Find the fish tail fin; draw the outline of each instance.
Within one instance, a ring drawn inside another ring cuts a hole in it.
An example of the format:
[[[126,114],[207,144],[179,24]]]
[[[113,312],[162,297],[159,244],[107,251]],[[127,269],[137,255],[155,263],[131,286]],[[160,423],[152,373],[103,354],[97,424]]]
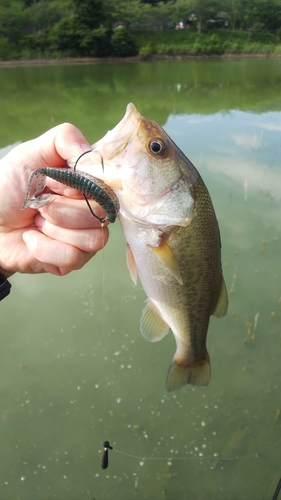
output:
[[[50,194],[45,194],[36,198],[34,197],[30,197],[27,195],[23,204],[21,208],[21,210],[23,210],[27,208],[31,208],[36,209],[43,207],[52,201],[55,198]]]
[[[206,386],[210,383],[211,373],[210,361],[208,353],[204,361],[192,366],[188,366],[180,364],[174,358],[169,368],[166,380],[166,387],[168,392],[172,392],[182,387],[187,384],[199,386]]]
[[[29,178],[28,183],[27,193],[23,204],[20,210],[23,210],[29,207],[30,208],[37,209],[43,207],[53,200],[55,198],[49,193],[38,196],[44,189],[46,185],[46,180],[47,174],[44,168],[38,168],[32,172]],[[35,183],[34,190],[34,194],[32,195],[30,194],[32,190],[33,183]]]

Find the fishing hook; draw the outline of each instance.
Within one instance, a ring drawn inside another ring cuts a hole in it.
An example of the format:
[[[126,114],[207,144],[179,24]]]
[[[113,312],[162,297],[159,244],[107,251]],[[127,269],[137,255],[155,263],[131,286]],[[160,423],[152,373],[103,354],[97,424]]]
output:
[[[101,225],[103,225],[106,219],[105,218],[101,218],[96,215],[92,209],[92,208],[85,194],[83,193],[84,198],[91,213],[94,217],[98,219]],[[74,165],[74,166],[73,170],[76,171],[77,165],[80,159],[85,155],[92,152],[94,150],[90,150],[83,152],[77,159]],[[103,158],[100,152],[97,151],[101,158],[101,164],[103,173],[104,171],[104,165]]]

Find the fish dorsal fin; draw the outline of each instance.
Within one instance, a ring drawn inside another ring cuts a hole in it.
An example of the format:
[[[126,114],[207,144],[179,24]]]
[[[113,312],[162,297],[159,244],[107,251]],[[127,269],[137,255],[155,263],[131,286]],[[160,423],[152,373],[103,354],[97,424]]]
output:
[[[157,257],[175,278],[179,284],[183,285],[183,281],[181,275],[179,264],[176,257],[173,252],[171,248],[166,241],[163,239],[158,247],[151,247]]]
[[[213,315],[217,317],[221,317],[225,315],[227,311],[228,307],[228,295],[225,283],[223,277],[222,280],[219,298],[216,306]]]
[[[162,339],[169,331],[169,327],[164,321],[159,314],[153,302],[148,299],[144,308],[141,319],[140,327],[143,337],[147,340],[151,342],[156,342]]]
[[[135,285],[137,285],[137,273],[138,275],[136,263],[131,249],[129,245],[127,243],[126,252],[126,256],[127,266],[129,270],[131,278]]]

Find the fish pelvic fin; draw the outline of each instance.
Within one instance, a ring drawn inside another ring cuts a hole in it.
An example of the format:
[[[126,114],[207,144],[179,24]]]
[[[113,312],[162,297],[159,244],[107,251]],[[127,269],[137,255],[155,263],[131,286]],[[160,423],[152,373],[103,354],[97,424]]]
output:
[[[169,331],[169,327],[164,321],[159,314],[155,306],[152,301],[148,299],[144,308],[141,319],[140,328],[142,334],[145,339],[151,342],[156,342],[160,340],[167,335]]]
[[[226,286],[223,277],[222,279],[221,287],[220,291],[219,298],[214,311],[213,314],[216,317],[221,317],[225,315],[227,311],[228,307],[228,295]]]
[[[133,253],[132,252],[131,248],[128,243],[126,247],[126,256],[127,266],[129,270],[131,278],[134,284],[137,285],[137,281],[138,273],[136,264]]]
[[[210,360],[207,352],[207,356],[204,361],[192,366],[187,366],[180,364],[174,358],[169,368],[166,380],[166,388],[168,392],[173,392],[187,384],[198,386],[206,386],[210,383],[211,373]]]

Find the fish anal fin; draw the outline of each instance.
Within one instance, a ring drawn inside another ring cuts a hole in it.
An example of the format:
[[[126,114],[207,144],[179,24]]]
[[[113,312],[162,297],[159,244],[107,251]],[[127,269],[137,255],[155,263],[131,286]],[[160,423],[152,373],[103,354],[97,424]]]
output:
[[[134,284],[137,285],[137,275],[138,275],[136,263],[131,249],[129,245],[127,243],[126,252],[126,258],[127,266],[129,270],[131,278]]]
[[[175,255],[165,239],[163,238],[160,243],[160,245],[156,247],[152,246],[151,247],[157,257],[161,262],[169,271],[182,286],[183,282],[180,270],[179,264]]]
[[[206,386],[210,383],[211,372],[209,356],[208,353],[206,359],[197,364],[191,365],[181,364],[175,359],[172,361],[167,374],[166,383],[166,387],[168,392],[173,392],[187,384],[190,384],[196,386]]]
[[[152,301],[148,299],[144,308],[141,319],[140,328],[142,334],[145,339],[151,342],[156,342],[162,339],[169,331],[169,327],[164,321],[159,314],[157,310]]]
[[[222,279],[221,287],[220,291],[219,298],[214,311],[213,314],[216,317],[221,317],[225,315],[227,311],[228,307],[228,295],[225,283],[223,277]]]

